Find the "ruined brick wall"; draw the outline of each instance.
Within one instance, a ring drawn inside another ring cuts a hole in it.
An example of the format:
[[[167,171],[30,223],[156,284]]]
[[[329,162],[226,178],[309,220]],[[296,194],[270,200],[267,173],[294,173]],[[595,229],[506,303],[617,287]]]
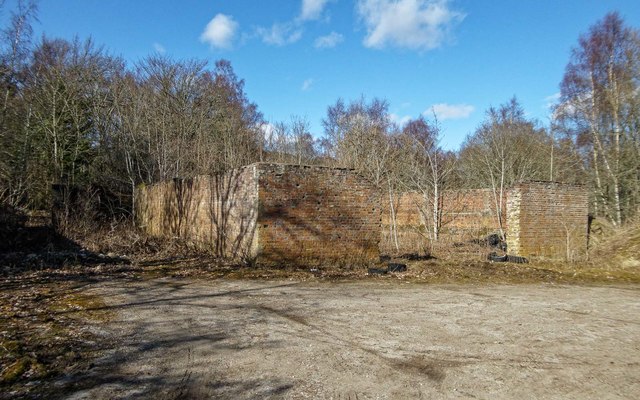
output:
[[[136,212],[139,225],[152,235],[186,238],[211,250],[219,256],[240,261],[277,265],[366,264],[377,262],[380,253],[427,253],[430,245],[425,227],[426,210],[424,199],[418,193],[404,193],[392,197],[398,230],[399,251],[395,246],[395,239],[391,231],[391,203],[387,193],[379,193],[365,180],[353,170],[319,167],[258,163],[219,176],[177,180],[141,188],[137,191]],[[582,187],[544,182],[518,184],[508,191],[502,218],[506,223],[508,253],[529,257],[580,259],[586,254],[588,214],[587,191]],[[439,242],[447,244],[468,242],[499,230],[495,196],[490,189],[445,192],[443,203],[443,222]]]
[[[328,263],[346,265],[375,263],[379,260],[380,224],[381,212],[379,194],[371,185],[353,170],[321,167],[274,164],[257,164],[260,209],[258,221],[259,243],[260,250],[257,262],[267,264],[297,264],[312,265]]]
[[[472,189],[468,190],[452,190],[444,193],[442,203],[442,224],[439,242],[448,243],[463,242],[483,237],[490,233],[498,231],[500,226],[496,210],[496,200],[492,189]],[[395,241],[391,227],[391,202],[388,194],[383,200],[383,220],[381,250],[385,254],[426,252],[429,247],[429,236],[426,230],[425,219],[430,218],[431,208],[421,194],[413,192],[399,194],[393,197],[393,204],[396,217],[399,250],[396,250]],[[502,220],[506,221],[506,193],[502,201]]]
[[[496,210],[502,206],[500,219],[504,222],[506,218],[506,192],[503,193],[502,200],[496,198],[496,195],[492,189],[470,189],[466,190],[453,190],[445,192],[443,203],[443,219],[442,223],[444,233],[449,235],[456,240],[467,240],[485,235],[499,230],[500,224]]]
[[[219,256],[240,261],[276,265],[316,265],[328,263],[348,265],[373,263],[379,260],[380,222],[379,194],[359,175],[352,170],[278,164],[258,163],[218,176],[179,180],[139,188],[136,203],[138,224],[149,233],[158,236],[187,238],[211,250]]]
[[[423,202],[422,196],[418,193],[397,193],[390,196],[386,192],[382,197],[382,209],[383,207],[382,220],[380,250],[382,254],[391,254],[428,253],[428,246],[427,233],[424,228],[424,217],[420,212],[419,204]],[[392,231],[392,203],[393,201],[393,215],[395,215],[396,227],[396,231]],[[396,239],[398,247],[396,249]]]
[[[588,229],[588,194],[585,187],[551,182],[529,182],[516,185],[508,192],[507,205],[507,239],[508,253],[526,257],[542,257],[558,259],[578,260],[586,257],[586,253]]]
[[[176,237],[187,239],[221,257],[236,260],[248,260],[256,257],[257,245],[255,232],[258,210],[257,169],[253,165],[218,176],[201,176],[190,179],[178,179],[153,185],[138,187],[136,202],[136,218],[138,225],[148,233],[155,236]]]

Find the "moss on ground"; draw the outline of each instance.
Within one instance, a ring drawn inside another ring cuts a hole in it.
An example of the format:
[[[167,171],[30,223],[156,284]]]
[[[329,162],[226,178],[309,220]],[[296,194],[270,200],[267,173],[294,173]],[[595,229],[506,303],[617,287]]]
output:
[[[23,398],[48,397],[53,389],[51,383],[60,376],[82,370],[99,350],[95,345],[101,340],[85,327],[89,324],[103,322],[111,318],[111,312],[104,310],[104,302],[98,297],[90,295],[82,288],[74,288],[75,282],[55,282],[48,279],[34,279],[33,274],[4,279],[0,283],[0,324],[2,328],[0,332],[0,393],[7,393],[12,397]]]

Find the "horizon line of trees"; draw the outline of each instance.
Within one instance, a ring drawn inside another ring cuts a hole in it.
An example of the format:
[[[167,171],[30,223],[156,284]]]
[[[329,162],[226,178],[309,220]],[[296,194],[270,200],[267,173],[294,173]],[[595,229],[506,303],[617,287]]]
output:
[[[229,61],[219,59],[213,67],[200,60],[175,60],[155,53],[128,67],[122,59],[93,44],[92,40],[43,38],[33,42],[31,24],[38,12],[33,1],[19,1],[2,36],[0,52],[0,204],[13,207],[48,208],[51,202],[51,185],[60,184],[96,190],[112,205],[111,214],[131,212],[136,186],[174,178],[218,173],[257,161],[318,164],[356,168],[389,196],[392,215],[394,196],[403,191],[417,191],[424,199],[421,209],[428,238],[437,241],[442,225],[442,196],[445,190],[467,188],[492,188],[494,195],[497,220],[501,219],[505,189],[521,180],[547,180],[588,185],[590,191],[591,212],[618,227],[638,216],[640,207],[640,31],[626,26],[617,13],[608,14],[580,37],[572,53],[561,83],[561,97],[554,109],[551,125],[547,128],[528,117],[515,97],[486,111],[484,120],[465,140],[458,151],[447,151],[441,147],[442,130],[435,114],[431,119],[420,116],[399,127],[392,121],[385,99],[357,99],[348,103],[341,99],[329,106],[323,122],[324,136],[314,140],[306,118],[293,116],[290,121],[268,124],[244,91],[244,81],[235,74]]]

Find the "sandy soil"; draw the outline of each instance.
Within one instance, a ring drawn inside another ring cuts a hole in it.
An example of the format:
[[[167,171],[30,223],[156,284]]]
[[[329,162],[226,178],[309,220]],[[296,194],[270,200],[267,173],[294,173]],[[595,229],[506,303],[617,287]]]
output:
[[[504,398],[599,398],[638,398],[640,394],[640,286],[474,285],[418,285],[399,282],[321,283],[226,281],[199,282],[173,279],[156,279],[123,285],[102,283],[90,290],[102,296],[116,316],[111,323],[93,328],[114,340],[113,345],[80,380],[69,399],[225,398],[234,399],[275,398],[295,399]]]

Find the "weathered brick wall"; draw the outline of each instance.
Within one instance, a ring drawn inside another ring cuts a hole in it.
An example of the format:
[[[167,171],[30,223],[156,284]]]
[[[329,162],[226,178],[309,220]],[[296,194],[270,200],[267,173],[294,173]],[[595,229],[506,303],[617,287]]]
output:
[[[418,193],[404,193],[393,197],[398,233],[399,251],[395,247],[395,241],[390,229],[390,202],[387,194],[379,192],[356,172],[346,169],[261,163],[256,163],[221,176],[178,180],[140,188],[137,193],[136,209],[138,222],[151,235],[184,237],[214,251],[219,256],[240,261],[277,265],[366,264],[377,262],[380,252],[391,254],[425,252],[429,247],[428,234],[425,230],[424,200]],[[502,218],[506,222],[508,251],[515,255],[578,259],[586,254],[588,213],[586,190],[581,187],[543,182],[516,185],[508,193]],[[440,243],[465,242],[499,230],[495,199],[492,190],[446,191],[443,202],[443,224],[440,234]]]
[[[352,170],[277,164],[257,163],[218,177],[199,177],[189,180],[180,180],[139,188],[137,195],[137,218],[139,225],[149,233],[158,236],[186,238],[214,250],[215,254],[240,261],[277,265],[317,265],[327,263],[348,265],[373,263],[379,260],[380,222],[381,212],[378,193],[359,175]]]
[[[428,246],[427,233],[424,228],[424,216],[420,213],[420,209],[419,205],[423,203],[423,197],[418,193],[397,193],[391,196],[387,193],[382,196],[381,204],[383,209],[380,251],[384,254],[391,254],[428,253]],[[396,233],[392,229],[392,219],[391,204],[392,200],[396,223]],[[396,235],[397,241],[398,248],[396,248]]]
[[[277,164],[257,164],[260,209],[258,223],[260,253],[257,262],[268,264],[297,264],[312,265],[329,263],[346,265],[375,263],[379,260],[380,225],[381,213],[379,194],[371,185],[353,170]]]
[[[588,195],[586,187],[549,182],[529,182],[516,185],[508,192],[507,205],[507,239],[508,253],[526,257],[542,257],[558,259],[578,260],[586,257],[586,253],[588,229]]]
[[[246,261],[256,257],[257,244],[255,231],[258,211],[257,169],[253,165],[218,176],[201,176],[190,179],[178,179],[145,187],[138,187],[136,205],[136,218],[140,227],[150,234],[157,236],[186,238],[224,258]]]
[[[500,229],[496,211],[496,200],[492,190],[488,189],[473,189],[471,190],[452,190],[444,193],[442,203],[442,226],[439,240],[444,243],[463,242],[480,238]],[[391,254],[398,252],[405,253],[426,252],[429,246],[428,234],[425,228],[425,218],[431,218],[431,214],[424,216],[425,212],[431,213],[430,207],[421,194],[413,192],[406,192],[393,197],[396,219],[399,250],[396,250],[395,241],[391,227],[391,209],[388,194],[383,201],[383,219],[381,252]],[[502,221],[506,220],[506,194],[502,201]]]

